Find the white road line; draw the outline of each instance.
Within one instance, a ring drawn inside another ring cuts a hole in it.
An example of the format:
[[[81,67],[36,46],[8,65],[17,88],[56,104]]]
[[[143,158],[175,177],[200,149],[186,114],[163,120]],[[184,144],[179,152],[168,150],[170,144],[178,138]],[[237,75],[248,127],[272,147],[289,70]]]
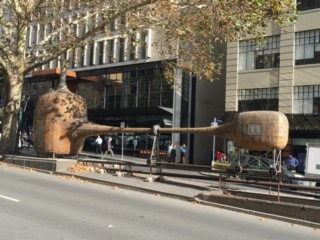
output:
[[[20,202],[20,200],[12,198],[6,196],[0,195],[0,198],[6,199],[12,201],[16,202]]]

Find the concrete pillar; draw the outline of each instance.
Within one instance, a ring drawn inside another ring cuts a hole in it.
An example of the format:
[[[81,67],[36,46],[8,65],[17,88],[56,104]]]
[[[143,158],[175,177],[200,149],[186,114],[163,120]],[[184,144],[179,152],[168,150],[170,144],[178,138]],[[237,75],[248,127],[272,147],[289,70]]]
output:
[[[280,57],[279,80],[279,111],[285,113],[293,113],[293,96],[294,92],[293,88],[294,84],[294,77],[295,55],[295,48],[294,50],[295,42],[295,37],[294,26],[286,27],[286,31],[281,34],[280,53]]]

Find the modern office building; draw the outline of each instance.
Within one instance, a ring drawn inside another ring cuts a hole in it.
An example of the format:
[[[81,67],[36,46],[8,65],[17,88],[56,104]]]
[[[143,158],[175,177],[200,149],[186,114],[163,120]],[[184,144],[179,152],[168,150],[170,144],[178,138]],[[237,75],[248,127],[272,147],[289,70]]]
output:
[[[88,108],[88,118],[93,122],[105,125],[118,126],[123,125],[133,127],[151,127],[157,123],[162,127],[197,127],[210,126],[215,117],[220,117],[224,111],[224,103],[225,83],[223,79],[212,83],[208,81],[198,81],[189,74],[176,70],[174,74],[176,79],[173,85],[168,82],[163,73],[163,60],[176,60],[160,48],[161,35],[150,29],[138,32],[134,36],[124,38],[120,37],[106,40],[104,36],[98,37],[91,43],[74,51],[69,51],[64,55],[69,61],[69,72],[67,76],[67,82],[69,89],[85,98]],[[37,97],[58,85],[60,62],[56,59],[36,69],[26,77],[23,93],[27,111],[24,114],[24,126],[32,125],[33,113]],[[165,150],[167,144],[172,141],[178,145],[185,143],[188,149],[187,162],[197,164],[210,164],[212,144],[212,136],[199,136],[180,134],[162,134],[160,140],[160,147]],[[37,44],[47,34],[51,33],[45,27],[35,24],[30,24],[28,43],[30,47]],[[138,137],[138,149],[152,149],[151,136],[143,135],[137,136],[127,135],[126,148],[133,148],[132,139]],[[110,30],[116,33],[117,27],[124,23],[124,17],[119,17],[114,23],[109,25]],[[115,144],[119,144],[120,137],[114,136]]]
[[[285,158],[289,151],[300,158],[304,158],[306,151],[306,142],[320,142],[320,28],[320,1],[316,0],[299,0],[297,6],[299,10],[299,14],[297,23],[285,29],[280,29],[270,25],[267,33],[265,46],[261,46],[251,39],[242,39],[241,41],[228,43],[227,48],[226,87],[225,118],[230,120],[236,112],[255,110],[273,110],[285,113],[288,118],[290,126],[289,140],[289,144],[283,152]]]

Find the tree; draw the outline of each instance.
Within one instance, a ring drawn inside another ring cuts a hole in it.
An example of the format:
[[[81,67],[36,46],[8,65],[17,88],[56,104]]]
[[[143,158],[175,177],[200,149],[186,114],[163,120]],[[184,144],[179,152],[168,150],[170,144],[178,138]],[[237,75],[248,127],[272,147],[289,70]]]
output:
[[[32,70],[59,57],[68,51],[77,53],[79,47],[94,41],[97,37],[114,38],[116,34],[106,27],[120,17],[125,17],[126,21],[124,25],[118,28],[116,35],[125,37],[139,30],[151,28],[161,33],[162,37],[158,44],[158,49],[166,54],[166,59],[175,59],[170,64],[192,72],[197,75],[212,79],[214,75],[220,71],[221,67],[219,50],[215,49],[215,43],[233,40],[248,36],[259,37],[264,36],[264,30],[268,23],[272,22],[282,27],[295,20],[296,14],[293,0],[140,0],[2,0],[0,4],[0,22],[0,69],[3,76],[3,120],[3,129],[0,147],[0,155],[14,152],[14,145],[18,130],[18,121],[21,104],[21,94],[25,75]],[[37,26],[37,38],[41,39],[36,45],[34,39],[28,39],[29,32]]]

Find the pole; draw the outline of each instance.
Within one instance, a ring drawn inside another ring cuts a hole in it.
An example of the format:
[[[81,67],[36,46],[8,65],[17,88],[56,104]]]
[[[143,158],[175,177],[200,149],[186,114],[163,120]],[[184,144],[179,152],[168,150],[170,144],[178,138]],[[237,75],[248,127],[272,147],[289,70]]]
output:
[[[214,162],[215,158],[215,135],[213,135],[213,139],[212,154],[212,159]],[[211,127],[216,127],[218,124],[217,120],[215,117],[213,122],[211,122]]]
[[[121,158],[123,161],[124,151],[124,133],[122,133],[122,149],[121,154],[122,154]]]
[[[213,159],[212,157],[213,162],[215,159],[215,135],[213,135],[213,149],[212,147],[213,151],[213,157],[212,155]]]
[[[121,154],[121,158],[123,161],[124,153],[124,133],[122,133],[122,141]],[[120,125],[121,128],[125,128],[125,122],[121,122]]]

